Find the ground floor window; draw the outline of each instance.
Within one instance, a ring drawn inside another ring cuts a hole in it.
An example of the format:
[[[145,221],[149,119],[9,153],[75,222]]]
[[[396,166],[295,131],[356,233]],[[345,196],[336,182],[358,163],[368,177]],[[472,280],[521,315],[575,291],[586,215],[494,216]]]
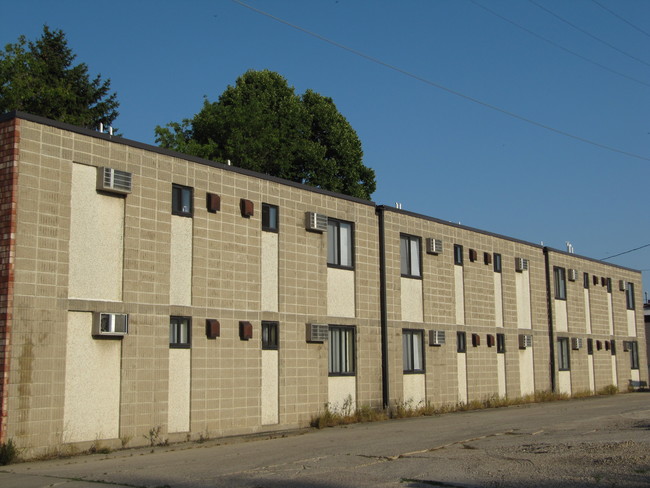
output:
[[[403,373],[424,373],[424,353],[423,342],[424,331],[422,330],[404,329],[402,337],[403,339]]]
[[[558,349],[558,369],[561,371],[566,371],[570,370],[570,360],[569,353],[570,349],[569,344],[569,337],[559,337],[557,341]]]
[[[169,343],[170,347],[181,348],[189,348],[191,343],[191,317],[177,316],[170,316],[169,339]]]
[[[328,353],[329,375],[355,375],[355,328],[352,326],[329,325],[329,349]]]

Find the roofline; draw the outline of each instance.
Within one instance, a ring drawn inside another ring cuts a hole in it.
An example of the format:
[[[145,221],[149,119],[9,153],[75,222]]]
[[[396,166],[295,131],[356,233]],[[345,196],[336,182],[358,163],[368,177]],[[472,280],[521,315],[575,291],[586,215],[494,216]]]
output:
[[[261,173],[250,170],[189,155],[152,145],[128,139],[120,136],[97,132],[97,131],[61,122],[19,111],[12,111],[0,115],[0,122],[16,119],[20,119],[95,138],[163,155],[182,159],[207,166],[264,180],[296,188],[369,206],[375,207],[377,205],[372,201],[335,192]]]
[[[118,136],[108,134],[35,115],[20,111],[12,111],[0,115],[0,123],[14,119],[20,119],[95,138],[167,156],[185,160],[211,167],[264,180],[299,189],[374,207],[381,210],[393,212],[485,235],[553,252],[579,258],[633,272],[641,272],[635,269],[626,267],[581,255],[574,254],[515,238],[447,221],[437,218],[384,205],[377,205],[375,202],[326,190],[257,172],[185,154]]]
[[[532,247],[543,250],[545,249],[550,252],[560,254],[614,267],[625,270],[640,273],[640,271],[635,269],[607,262],[586,256],[565,251],[519,239],[488,231],[447,221],[437,218],[397,208],[378,204],[377,208],[383,210],[397,213],[437,223],[444,225],[485,235]]]

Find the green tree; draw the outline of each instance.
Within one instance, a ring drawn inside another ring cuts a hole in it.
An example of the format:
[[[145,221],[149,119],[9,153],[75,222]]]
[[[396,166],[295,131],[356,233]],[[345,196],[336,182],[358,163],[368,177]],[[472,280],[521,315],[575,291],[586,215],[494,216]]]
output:
[[[355,131],[336,107],[331,98],[324,97],[310,90],[300,97],[281,75],[268,70],[258,71],[250,70],[237,79],[235,86],[228,86],[215,103],[205,100],[202,109],[192,118],[155,128],[156,140],[162,147],[220,162],[231,161],[233,165],[294,181],[362,198],[369,199],[376,187],[374,171],[363,164],[361,143]]]
[[[76,56],[68,46],[64,33],[60,30],[51,30],[45,24],[42,36],[35,42],[27,41],[25,36],[20,36],[17,43],[6,45],[5,50],[0,52],[0,114],[14,109],[60,121],[89,128],[97,127],[100,122],[109,126],[119,114],[116,110],[119,105],[115,93],[110,93],[110,80],[102,81],[100,74],[91,80],[85,62],[72,66]]]

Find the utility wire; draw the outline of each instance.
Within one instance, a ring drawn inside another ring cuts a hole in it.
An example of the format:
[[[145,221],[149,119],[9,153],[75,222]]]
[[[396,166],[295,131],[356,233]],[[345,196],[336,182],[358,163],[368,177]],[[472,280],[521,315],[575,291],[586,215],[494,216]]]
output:
[[[610,68],[598,62],[584,56],[557,43],[527,28],[504,16],[486,6],[479,3],[474,0],[469,0],[470,2],[497,17],[541,40],[550,44],[555,47],[581,59],[609,72],[613,73],[617,75],[645,86],[650,87],[650,83],[648,83]]]
[[[616,13],[599,2],[595,0],[592,0],[592,2],[623,22],[627,24],[639,32],[649,37],[650,37],[650,34],[644,30],[629,21]]]
[[[622,54],[638,62],[650,67],[650,63],[647,62],[635,56],[624,51],[583,29],[564,18],[547,8],[539,4],[533,0],[527,0],[532,4],[543,10],[559,20],[597,41]]]
[[[453,95],[498,112],[529,124],[563,136],[613,152],[625,155],[632,158],[646,161],[650,161],[650,157],[636,154],[581,137],[533,120],[472,97],[442,85],[385,62],[359,51],[344,45],[282,19],[271,14],[251,6],[239,0],[231,0],[235,3],[269,18],[348,52],[426,84],[434,87]]]
[[[650,247],[650,242],[649,244],[643,245],[639,247],[622,252],[608,257],[602,258],[600,259],[602,260],[606,260],[636,251],[647,247]]]

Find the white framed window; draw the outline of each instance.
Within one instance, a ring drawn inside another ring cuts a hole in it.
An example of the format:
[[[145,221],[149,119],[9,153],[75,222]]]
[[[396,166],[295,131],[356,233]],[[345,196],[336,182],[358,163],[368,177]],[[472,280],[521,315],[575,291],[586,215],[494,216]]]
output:
[[[330,266],[351,269],[354,267],[353,258],[353,223],[329,218],[327,225],[328,257],[328,265]]]
[[[424,330],[407,329],[403,329],[402,333],[403,345],[403,373],[424,373]]]
[[[355,326],[329,325],[328,354],[329,376],[353,376],[355,373]]]
[[[422,278],[421,265],[421,237],[404,234],[400,234],[400,258],[401,276],[411,278]]]

